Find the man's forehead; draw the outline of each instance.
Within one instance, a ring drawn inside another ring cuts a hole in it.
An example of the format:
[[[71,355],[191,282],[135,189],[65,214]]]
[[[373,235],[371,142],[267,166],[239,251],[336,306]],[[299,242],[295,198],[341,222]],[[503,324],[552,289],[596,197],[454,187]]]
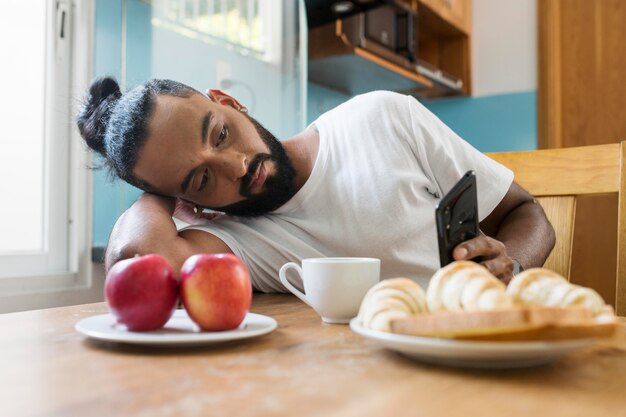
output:
[[[155,122],[163,122],[173,118],[184,118],[190,116],[192,116],[208,104],[208,99],[198,94],[193,94],[192,96],[186,97],[180,97],[168,95],[161,95],[157,97],[154,113],[155,118],[154,119]]]
[[[199,94],[195,93],[190,96],[186,97],[170,96],[172,95],[162,94],[156,98],[155,112],[160,114],[161,116],[172,115],[176,116],[189,114],[189,112],[206,106],[210,103],[209,99]]]

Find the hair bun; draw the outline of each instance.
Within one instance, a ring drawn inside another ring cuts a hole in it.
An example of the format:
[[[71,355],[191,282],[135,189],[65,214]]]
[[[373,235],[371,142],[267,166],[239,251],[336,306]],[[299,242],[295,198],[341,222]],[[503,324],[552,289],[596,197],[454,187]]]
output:
[[[77,117],[77,124],[81,135],[89,147],[106,157],[106,151],[104,140],[107,125],[111,115],[111,111],[122,94],[118,83],[112,77],[101,77],[93,81],[84,100],[83,105]]]

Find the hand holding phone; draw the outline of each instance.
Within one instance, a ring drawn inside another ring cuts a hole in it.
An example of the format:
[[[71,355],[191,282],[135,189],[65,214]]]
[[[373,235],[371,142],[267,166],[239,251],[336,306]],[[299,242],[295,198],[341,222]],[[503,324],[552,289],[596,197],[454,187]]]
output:
[[[474,238],[480,234],[477,198],[476,176],[474,171],[468,171],[441,200],[437,206],[435,212],[438,240],[440,260],[441,267],[442,267],[454,261],[452,254],[455,247],[462,242]]]

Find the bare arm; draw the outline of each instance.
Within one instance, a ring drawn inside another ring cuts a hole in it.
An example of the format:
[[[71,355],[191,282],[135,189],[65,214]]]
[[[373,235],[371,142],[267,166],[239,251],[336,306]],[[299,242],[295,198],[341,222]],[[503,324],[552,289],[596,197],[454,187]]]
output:
[[[164,256],[177,272],[188,257],[196,253],[214,253],[231,252],[227,245],[217,237],[206,232],[195,230],[189,230],[178,233],[172,217],[176,203],[175,199],[166,198],[144,192],[137,200],[117,221],[110,236],[105,257],[105,268],[107,272],[117,261],[138,255],[144,255],[150,253],[156,253]]]
[[[554,246],[555,240],[555,233],[542,208],[530,194],[514,182],[503,199],[488,217],[481,222],[481,229],[486,235],[464,242],[456,247],[454,254],[455,259],[471,259],[478,256],[482,257],[482,264],[503,281],[508,282],[512,276],[514,258],[526,269],[543,265]]]

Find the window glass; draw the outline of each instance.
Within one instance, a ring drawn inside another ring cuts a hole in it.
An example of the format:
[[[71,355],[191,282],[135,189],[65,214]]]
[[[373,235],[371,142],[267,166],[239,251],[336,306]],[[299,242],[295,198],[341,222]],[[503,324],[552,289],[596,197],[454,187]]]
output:
[[[44,160],[45,108],[46,2],[40,1],[4,0],[0,17],[0,78],[3,82],[0,104],[0,187],[3,200],[0,206],[0,253],[42,252],[44,241]]]

